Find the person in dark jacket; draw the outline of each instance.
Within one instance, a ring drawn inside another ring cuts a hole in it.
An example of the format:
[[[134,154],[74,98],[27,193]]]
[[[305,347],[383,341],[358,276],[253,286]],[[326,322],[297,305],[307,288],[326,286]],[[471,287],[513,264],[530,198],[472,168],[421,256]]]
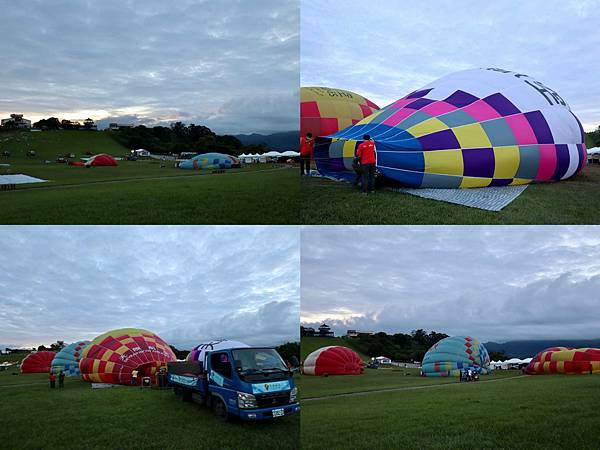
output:
[[[50,388],[53,389],[55,388],[56,380],[56,376],[54,373],[50,372],[48,379],[49,380]]]
[[[62,370],[59,372],[58,379],[58,386],[59,388],[63,388],[64,386],[65,375],[63,371]]]

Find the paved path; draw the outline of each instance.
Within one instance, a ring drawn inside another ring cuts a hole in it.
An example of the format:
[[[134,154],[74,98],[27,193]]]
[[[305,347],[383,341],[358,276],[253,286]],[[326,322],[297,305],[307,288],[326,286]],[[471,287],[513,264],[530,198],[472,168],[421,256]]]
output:
[[[90,186],[102,184],[112,184],[127,183],[139,181],[145,181],[168,180],[190,178],[200,178],[211,174],[191,174],[187,175],[166,176],[158,177],[142,177],[111,180],[85,182],[81,183],[50,185],[38,186],[22,187],[18,189],[9,191],[13,193],[24,192],[34,190],[49,190],[73,188]],[[248,171],[218,174],[222,176],[231,175],[229,176],[238,175],[273,172],[277,171],[291,169],[288,167],[282,167],[269,169]]]
[[[528,377],[530,375],[521,375],[517,376],[490,380],[481,380],[477,382],[449,383],[418,386],[391,388],[357,392],[336,394],[326,396],[306,398],[307,399],[301,399],[301,403],[334,399],[344,397],[351,397],[364,396],[373,394],[394,392],[420,390],[453,386],[476,383],[476,384],[498,382],[522,378]]]
[[[49,384],[46,382],[39,382],[35,383],[31,383],[19,384],[14,384],[0,385],[0,388],[5,388],[22,387],[38,385],[42,385]]]

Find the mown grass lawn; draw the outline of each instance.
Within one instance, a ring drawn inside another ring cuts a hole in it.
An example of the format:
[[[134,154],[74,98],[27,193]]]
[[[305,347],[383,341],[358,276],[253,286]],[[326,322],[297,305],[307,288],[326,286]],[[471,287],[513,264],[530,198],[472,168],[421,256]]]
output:
[[[12,372],[0,372],[0,421],[2,432],[0,447],[10,449],[142,449],[299,449],[300,422],[298,415],[261,423],[219,423],[207,408],[193,403],[184,403],[169,390],[144,389],[127,387],[92,389],[90,384],[78,379],[67,378],[64,390],[52,390],[48,387],[45,374],[12,375]]]
[[[374,195],[364,196],[349,184],[315,177],[302,179],[300,196],[301,222],[307,224],[596,224],[600,223],[600,165],[588,165],[581,174],[571,179],[556,183],[538,184],[531,185],[512,203],[500,212],[491,212],[395,192],[378,190]]]
[[[491,382],[460,383],[442,379],[436,381],[445,385],[421,389],[353,396],[303,402],[301,436],[303,449],[387,449],[392,448],[415,449],[480,449],[484,448],[529,449],[560,449],[564,448],[597,449],[600,438],[597,409],[600,399],[600,375],[570,376],[533,376],[505,379],[498,372],[491,377],[482,376],[482,380],[500,380]],[[305,376],[300,382],[302,397],[327,392],[327,383],[345,384],[345,380],[359,377],[343,377],[314,378],[315,385],[308,384]],[[389,379],[390,374],[379,369],[372,372],[365,384],[394,385]],[[514,376],[520,373],[502,373],[503,376]],[[338,390],[346,390],[349,386],[343,386]],[[424,384],[433,379],[422,379]],[[357,381],[349,381],[350,386]]]
[[[86,152],[111,154],[115,156],[125,156],[129,151],[113,140],[107,132],[60,131],[56,132],[0,134],[0,150],[9,150],[12,156],[0,159],[0,163],[10,164],[10,173],[21,173],[46,180],[46,183],[18,185],[15,191],[0,191],[0,224],[299,224],[299,186],[297,169],[283,165],[257,164],[218,173],[177,169],[171,161],[162,162],[154,160],[119,161],[117,167],[101,167],[87,168],[55,163],[56,157],[71,152],[78,158],[84,157]],[[33,158],[26,157],[28,149],[35,149],[37,155]],[[8,171],[3,167],[0,173]]]

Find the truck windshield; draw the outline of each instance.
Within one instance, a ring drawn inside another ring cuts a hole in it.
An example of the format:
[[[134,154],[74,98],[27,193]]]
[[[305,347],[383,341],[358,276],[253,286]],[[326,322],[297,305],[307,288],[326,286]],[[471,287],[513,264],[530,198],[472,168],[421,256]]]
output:
[[[235,365],[237,370],[243,373],[262,372],[274,372],[287,371],[288,369],[280,356],[275,349],[257,349],[249,348],[247,349],[241,349],[233,350],[232,353],[235,360]]]

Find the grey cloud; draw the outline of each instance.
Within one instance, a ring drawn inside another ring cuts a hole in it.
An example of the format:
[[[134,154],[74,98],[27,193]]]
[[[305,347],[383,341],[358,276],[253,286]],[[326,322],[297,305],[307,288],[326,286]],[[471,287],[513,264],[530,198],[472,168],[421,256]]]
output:
[[[311,325],[326,321],[339,333],[356,328],[375,331],[406,332],[420,328],[455,334],[469,333],[485,340],[564,338],[597,338],[600,321],[591,311],[597,310],[597,293],[600,289],[600,242],[594,227],[350,227],[330,231],[327,227],[302,229],[302,322]]]
[[[111,329],[123,327],[142,327],[152,330],[174,345],[188,347],[205,340],[223,338],[242,340],[250,344],[273,345],[297,339],[299,310],[299,231],[294,227],[1,227],[0,264],[11,269],[0,274],[0,341],[18,345],[37,345],[61,339],[68,341],[93,337]]]
[[[297,128],[298,117],[289,101],[297,94],[299,78],[299,9],[296,0],[258,0],[250,4],[241,0],[218,2],[195,0],[167,3],[159,1],[92,1],[82,2],[63,0],[48,2],[37,0],[5,10],[0,19],[0,53],[3,63],[0,67],[0,111],[66,115],[83,110],[106,111],[106,116],[127,116],[126,108],[139,108],[144,120],[157,123],[163,115],[173,116],[173,121],[189,118],[179,113],[187,111],[196,122],[203,121],[220,133],[284,131]],[[255,117],[254,110],[237,112],[227,104],[251,99],[259,111],[265,98],[268,107],[279,120],[272,122]]]
[[[317,0],[302,0],[301,85],[326,85],[353,90],[383,106],[450,72],[477,67],[501,67],[529,74],[557,90],[568,102],[588,130],[600,125],[600,111],[597,100],[600,89],[600,80],[596,75],[600,69],[600,60],[593,56],[600,44],[600,33],[584,24],[593,22],[599,4],[597,0],[564,2],[550,6],[541,0],[523,3],[516,0],[480,3],[447,0],[423,3],[375,0],[366,8],[359,0],[321,2]]]

